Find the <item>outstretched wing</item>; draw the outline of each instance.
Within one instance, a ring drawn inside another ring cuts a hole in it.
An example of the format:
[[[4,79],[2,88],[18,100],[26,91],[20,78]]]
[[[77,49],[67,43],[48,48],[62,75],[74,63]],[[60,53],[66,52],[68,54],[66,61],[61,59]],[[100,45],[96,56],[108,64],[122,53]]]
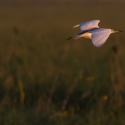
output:
[[[99,20],[93,20],[85,22],[84,22],[80,24],[74,26],[73,28],[80,26],[80,30],[83,31],[90,30],[95,28],[99,28],[98,23],[101,21]]]
[[[90,31],[92,34],[91,38],[92,40],[93,45],[94,43],[94,46],[99,47],[100,47],[105,43],[109,36],[111,32],[111,29],[106,29],[101,28],[97,29]]]

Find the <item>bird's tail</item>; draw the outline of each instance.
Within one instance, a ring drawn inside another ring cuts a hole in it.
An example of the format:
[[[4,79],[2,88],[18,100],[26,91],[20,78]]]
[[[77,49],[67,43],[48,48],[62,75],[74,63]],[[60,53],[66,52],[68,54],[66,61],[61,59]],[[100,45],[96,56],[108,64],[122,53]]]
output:
[[[73,28],[79,27],[79,23],[78,25],[73,26]]]

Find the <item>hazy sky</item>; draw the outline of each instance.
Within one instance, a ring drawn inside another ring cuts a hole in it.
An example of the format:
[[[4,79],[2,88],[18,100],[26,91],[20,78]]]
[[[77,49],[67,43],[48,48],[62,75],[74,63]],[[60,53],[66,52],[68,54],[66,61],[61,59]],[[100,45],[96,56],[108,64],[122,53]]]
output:
[[[100,1],[105,2],[106,1],[110,1],[115,2],[113,1],[122,2],[120,1],[125,2],[125,0],[0,0],[1,1],[12,1],[21,2],[34,1],[32,2],[38,1],[42,1],[40,2],[45,1],[89,1],[87,2],[96,1]]]

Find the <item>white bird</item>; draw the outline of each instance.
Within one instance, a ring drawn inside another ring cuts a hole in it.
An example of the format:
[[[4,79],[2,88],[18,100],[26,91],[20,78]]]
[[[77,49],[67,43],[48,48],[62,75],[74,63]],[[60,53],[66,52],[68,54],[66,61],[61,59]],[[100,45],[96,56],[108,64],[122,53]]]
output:
[[[80,24],[74,26],[73,28],[80,27],[81,32],[75,35],[75,37],[70,37],[67,39],[65,40],[76,39],[80,38],[82,37],[92,39],[92,44],[93,42],[94,46],[99,47],[101,47],[106,41],[111,33],[122,32],[121,30],[116,30],[116,31],[112,29],[103,28],[99,28],[98,23],[101,21],[99,20],[92,20],[90,21],[84,22]]]

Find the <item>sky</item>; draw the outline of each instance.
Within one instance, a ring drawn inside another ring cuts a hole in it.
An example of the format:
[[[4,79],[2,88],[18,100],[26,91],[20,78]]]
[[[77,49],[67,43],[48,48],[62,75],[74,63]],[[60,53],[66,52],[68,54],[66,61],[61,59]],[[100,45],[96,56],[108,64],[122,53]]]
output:
[[[0,0],[1,1],[10,1],[21,2],[34,1],[32,2],[38,1],[42,1],[40,2],[47,1],[52,1],[50,2],[55,1],[87,1],[88,2],[95,1],[106,2],[104,1],[113,2],[115,1],[120,2],[125,2],[125,0]]]

